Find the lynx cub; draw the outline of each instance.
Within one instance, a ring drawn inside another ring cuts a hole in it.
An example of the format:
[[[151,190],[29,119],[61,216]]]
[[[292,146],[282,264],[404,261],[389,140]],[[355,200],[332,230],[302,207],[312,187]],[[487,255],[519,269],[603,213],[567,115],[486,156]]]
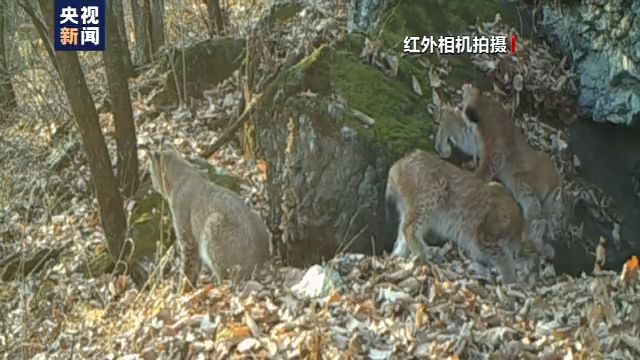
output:
[[[465,121],[463,114],[458,108],[445,105],[437,112],[436,121],[439,125],[437,131],[435,139],[435,149],[442,158],[449,158],[452,152],[452,148],[450,142],[466,155],[473,157],[473,167],[477,166],[479,154],[478,153],[479,144],[478,143],[477,132],[474,125]]]
[[[400,215],[400,223],[394,252],[399,252],[406,245],[413,255],[424,259],[427,251],[426,244],[422,240],[422,235],[430,230],[443,237],[453,241],[466,250],[471,258],[482,264],[490,264],[496,267],[502,277],[503,283],[510,283],[516,280],[514,261],[518,253],[533,262],[535,269],[539,260],[538,254],[542,249],[529,242],[524,232],[524,221],[519,207],[509,192],[500,185],[485,183],[472,174],[422,150],[416,150],[397,161],[389,171],[386,190],[387,206],[395,205]]]
[[[203,174],[181,157],[177,150],[169,145],[163,144],[160,151],[150,150],[151,168],[150,172],[153,186],[168,201],[171,212],[182,264],[182,271],[194,287],[203,263],[211,272],[218,282],[228,275],[228,270],[235,266],[240,266],[239,276],[247,276],[257,267],[268,261],[270,235],[266,226],[260,217],[247,206],[240,197],[233,192],[209,181]]]
[[[567,211],[561,185],[561,178],[550,157],[545,153],[536,151],[531,147],[522,131],[515,126],[508,111],[495,100],[480,93],[478,89],[466,83],[463,87],[464,116],[473,124],[471,128],[477,131],[478,146],[474,154],[479,156],[479,163],[475,173],[483,181],[497,179],[510,190],[523,210],[525,218],[532,228],[531,236],[539,237],[546,233],[553,236],[556,225],[549,229],[552,223],[560,223],[564,218]],[[460,149],[465,152],[470,149]]]

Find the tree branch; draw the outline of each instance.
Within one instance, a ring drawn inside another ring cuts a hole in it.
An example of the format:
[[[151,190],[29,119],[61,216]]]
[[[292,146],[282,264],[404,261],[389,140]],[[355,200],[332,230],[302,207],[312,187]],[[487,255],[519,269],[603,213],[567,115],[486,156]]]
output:
[[[56,59],[53,47],[53,41],[48,37],[47,25],[38,17],[33,8],[26,4],[22,1],[18,1],[18,5],[25,11],[30,18],[36,29],[40,37],[43,42],[48,55],[59,76],[60,72],[59,66]]]
[[[289,75],[287,72],[290,67],[301,61],[304,56],[304,51],[297,51],[286,60],[281,68],[282,72],[275,76],[265,81],[262,92],[254,95],[250,102],[245,108],[244,112],[232,123],[223,131],[219,139],[213,144],[202,152],[200,155],[205,158],[209,157],[232,139],[235,133],[244,123],[250,119],[250,114],[258,105],[262,103],[263,99],[272,99],[276,91],[276,84],[279,84],[281,79],[284,77]]]

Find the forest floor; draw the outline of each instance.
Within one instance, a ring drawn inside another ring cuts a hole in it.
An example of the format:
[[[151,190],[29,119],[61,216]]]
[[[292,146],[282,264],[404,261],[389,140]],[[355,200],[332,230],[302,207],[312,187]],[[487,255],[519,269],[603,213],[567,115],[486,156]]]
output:
[[[0,351],[4,358],[63,359],[72,358],[142,359],[207,358],[330,358],[531,359],[631,359],[640,357],[640,283],[637,279],[638,262],[630,262],[619,272],[604,272],[578,277],[556,276],[550,266],[545,267],[543,279],[535,285],[501,285],[477,273],[474,266],[449,245],[437,249],[441,262],[421,266],[406,260],[341,253],[327,263],[304,269],[273,265],[249,281],[218,286],[204,285],[187,294],[177,293],[172,279],[155,278],[147,290],[139,291],[128,276],[104,275],[90,279],[77,271],[104,243],[96,202],[87,193],[88,170],[81,152],[71,162],[76,164],[51,173],[42,173],[55,132],[55,125],[28,125],[19,117],[15,125],[3,130],[1,161],[16,174],[2,173],[3,181],[16,183],[15,200],[0,211],[3,256],[15,250],[44,248],[68,242],[63,261],[25,278],[0,283]],[[207,126],[207,118],[231,118],[242,95],[239,73],[210,91],[207,100],[168,112],[157,112],[137,90],[154,85],[155,74],[150,70],[130,83],[140,143],[168,137],[186,154],[198,153],[217,139],[220,132]],[[264,174],[259,162],[245,160],[236,144],[227,145],[208,160],[241,179],[241,193],[254,208],[266,214]],[[325,8],[308,8],[275,35],[296,45],[310,27],[320,32],[327,25]],[[112,152],[114,148],[112,117],[107,112],[100,116]],[[65,204],[60,211],[49,213],[58,200]],[[332,13],[344,28],[344,13]],[[143,152],[139,152],[141,164],[146,164]]]

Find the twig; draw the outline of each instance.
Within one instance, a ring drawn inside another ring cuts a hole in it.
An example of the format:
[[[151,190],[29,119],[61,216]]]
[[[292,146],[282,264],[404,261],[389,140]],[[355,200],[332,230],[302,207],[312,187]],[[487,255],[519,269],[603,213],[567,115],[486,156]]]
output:
[[[336,255],[338,255],[344,251],[345,251],[348,246],[350,246],[354,239],[360,235],[360,233],[358,233],[353,239],[348,242],[346,241],[348,233],[355,222],[356,219],[365,205],[364,204],[359,206],[355,213],[351,216],[349,223],[344,233],[340,242],[340,244],[336,252]]]
[[[262,94],[256,94],[252,100],[245,109],[241,116],[237,119],[225,129],[218,140],[212,145],[203,151],[201,154],[202,157],[207,158],[209,157],[230,141],[233,137],[236,131],[250,118],[250,114],[262,99]]]
[[[59,68],[52,45],[52,42],[48,35],[47,25],[36,15],[33,9],[21,1],[17,4],[25,11],[32,21],[39,35],[56,71],[60,74]]]
[[[219,139],[212,145],[199,154],[205,158],[209,157],[230,141],[233,137],[235,133],[250,117],[251,112],[261,103],[263,98],[272,98],[272,96],[276,91],[275,86],[278,82],[277,80],[287,75],[287,69],[300,61],[304,55],[304,51],[297,51],[286,60],[283,67],[283,72],[267,81],[264,85],[264,89],[261,93],[253,95],[251,102],[247,104],[243,113],[223,131]]]

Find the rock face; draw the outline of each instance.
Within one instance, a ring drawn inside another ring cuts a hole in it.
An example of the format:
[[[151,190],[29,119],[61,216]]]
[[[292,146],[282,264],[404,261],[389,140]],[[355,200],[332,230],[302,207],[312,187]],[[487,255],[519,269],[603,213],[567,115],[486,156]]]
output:
[[[606,193],[610,195],[624,217],[620,230],[620,239],[619,243],[612,239],[612,230],[610,226],[604,226],[595,219],[588,212],[576,211],[577,220],[584,223],[584,231],[587,236],[593,239],[597,239],[601,236],[610,240],[607,246],[605,267],[619,272],[624,261],[628,260],[630,256],[640,254],[640,200],[640,130],[627,128],[606,123],[595,123],[584,119],[575,122],[569,130],[572,140],[570,144],[571,151],[577,155],[581,162],[580,175],[599,187]],[[568,262],[581,261],[578,256]]]
[[[591,115],[595,122],[610,122],[618,124],[640,126],[640,0],[617,0],[613,1],[595,0],[585,0],[576,5],[564,6],[560,9],[549,5],[543,7],[543,19],[541,25],[547,39],[555,48],[572,57],[580,82],[579,105],[584,112]]]
[[[583,209],[576,209],[576,221],[584,225],[584,235],[592,239],[603,237],[609,240],[606,249],[606,267],[617,271],[631,255],[640,253],[640,243],[637,239],[640,234],[640,191],[637,167],[640,162],[640,132],[623,125],[640,126],[640,0],[622,0],[610,1],[588,0],[559,8],[552,6],[543,7],[542,31],[550,45],[573,60],[576,72],[579,77],[579,91],[578,104],[583,116],[569,128],[571,139],[569,145],[572,152],[580,159],[581,167],[578,176],[599,187],[610,196],[624,218],[617,239],[611,226],[604,224]],[[591,255],[586,256],[570,256],[561,271],[588,267]]]
[[[421,80],[421,95],[414,91],[413,79],[428,79],[428,69],[423,61],[438,61],[435,56],[399,57],[405,36],[425,36],[464,32],[467,24],[479,17],[485,21],[493,19],[497,8],[493,0],[479,1],[472,6],[458,1],[399,1],[382,14],[377,31],[382,49],[394,49],[385,55],[376,50],[375,61],[361,58],[365,37],[354,33],[333,46],[324,45],[287,70],[274,84],[278,89],[262,92],[274,94],[263,100],[260,113],[255,117],[257,131],[255,137],[256,157],[268,161],[267,191],[270,203],[269,226],[276,236],[284,238],[279,251],[292,265],[308,265],[331,257],[343,250],[365,253],[390,251],[395,239],[395,226],[385,227],[384,204],[384,187],[389,166],[407,152],[417,148],[433,151],[432,139],[436,125],[426,109],[431,100],[431,88],[426,80]],[[449,78],[451,84],[457,84],[485,76],[474,69],[470,59],[464,56],[451,56],[448,61],[455,64]],[[390,65],[385,69],[380,69],[380,63]],[[392,70],[397,64],[397,74]]]
[[[380,12],[381,4],[381,0],[351,0],[349,4],[348,13],[348,19],[347,28],[349,32],[366,32],[371,29],[378,18]]]

